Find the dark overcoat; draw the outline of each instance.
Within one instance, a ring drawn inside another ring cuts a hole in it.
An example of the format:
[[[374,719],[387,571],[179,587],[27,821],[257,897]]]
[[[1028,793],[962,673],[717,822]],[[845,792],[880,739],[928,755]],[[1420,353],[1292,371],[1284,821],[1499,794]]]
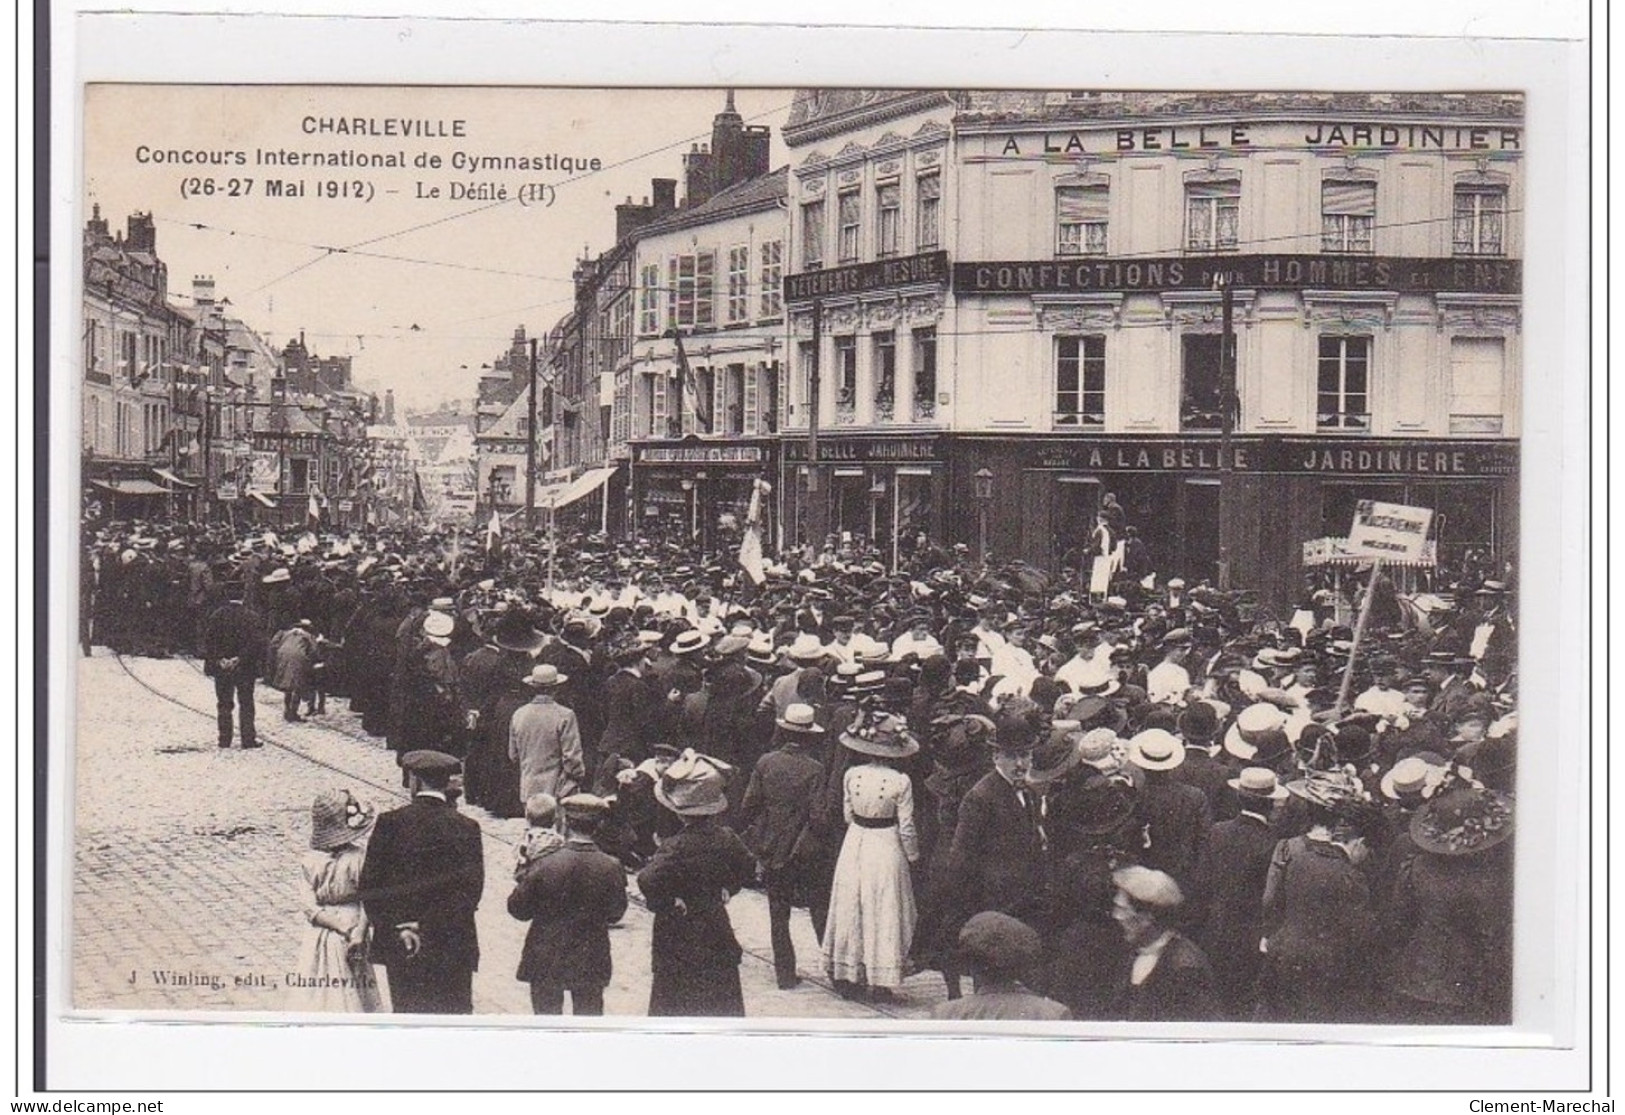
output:
[[[1240,815],[1213,825],[1193,880],[1195,893],[1191,897],[1203,914],[1197,939],[1214,967],[1218,991],[1232,1013],[1239,1012],[1250,998],[1261,955],[1259,951],[1265,885],[1278,835],[1269,823],[1251,815]]]
[[[1214,976],[1210,962],[1197,945],[1176,932],[1164,947],[1154,969],[1142,984],[1135,986],[1131,981],[1133,952],[1122,977],[1119,1017],[1135,1022],[1188,1022],[1211,1021],[1222,1017],[1221,1007],[1214,991]]]
[[[664,842],[637,877],[639,889],[654,915],[649,1016],[744,1016],[744,1004],[739,972],[742,949],[735,937],[725,902],[754,876],[754,862],[749,851],[732,831],[710,819],[700,818]]]
[[[530,921],[517,974],[519,980],[573,989],[601,989],[609,984],[612,973],[609,927],[622,919],[628,904],[625,872],[618,860],[599,850],[592,842],[573,838],[564,847],[535,860],[508,898],[507,909],[514,918]]]

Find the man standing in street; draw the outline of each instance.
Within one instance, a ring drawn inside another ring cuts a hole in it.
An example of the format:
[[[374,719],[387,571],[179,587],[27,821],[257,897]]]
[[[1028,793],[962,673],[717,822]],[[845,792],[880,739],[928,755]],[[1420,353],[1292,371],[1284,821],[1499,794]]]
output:
[[[550,663],[534,667],[524,680],[534,693],[532,700],[513,713],[509,731],[509,756],[518,763],[520,774],[519,798],[527,802],[534,794],[545,793],[561,800],[586,785],[586,775],[576,714],[556,700],[555,693],[569,678]]]
[[[478,822],[459,813],[448,798],[448,786],[462,765],[453,757],[437,751],[417,750],[401,758],[413,796],[410,803],[379,816],[360,875],[361,900],[374,929],[372,960],[385,967],[393,1013],[472,1014],[472,975],[478,966],[479,953],[475,915],[484,885],[482,838]]]
[[[203,630],[202,649],[205,675],[214,680],[217,709],[218,741],[220,748],[230,748],[233,732],[233,704],[235,700],[240,720],[242,749],[259,748],[255,730],[255,685],[261,669],[264,649],[263,617],[244,602],[244,589],[242,580],[233,580],[228,587],[228,601],[210,613]]]
[[[622,919],[628,904],[625,872],[619,861],[599,849],[594,838],[609,809],[609,802],[592,794],[577,794],[561,801],[567,832],[564,847],[532,862],[507,901],[509,913],[517,919],[530,921],[517,977],[529,983],[534,1014],[561,1015],[565,991],[569,992],[574,1016],[602,1016],[604,991],[613,976],[609,927]]]

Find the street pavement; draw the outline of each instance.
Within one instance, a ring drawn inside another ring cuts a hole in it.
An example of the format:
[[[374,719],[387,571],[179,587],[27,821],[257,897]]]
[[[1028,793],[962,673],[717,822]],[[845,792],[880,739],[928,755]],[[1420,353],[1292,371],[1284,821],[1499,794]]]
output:
[[[119,658],[98,647],[93,657],[79,659],[77,733],[73,756],[73,898],[70,919],[72,1003],[76,1011],[284,1010],[287,971],[294,966],[305,924],[299,857],[308,845],[310,802],[323,790],[344,787],[383,811],[405,802],[398,770],[382,740],[366,736],[344,699],[329,699],[327,714],[297,725],[282,721],[280,692],[260,686],[257,721],[265,748],[249,751],[216,747],[212,685],[192,659]],[[773,978],[766,898],[747,890],[730,901],[729,912],[745,953],[741,968],[747,1015],[754,1018],[883,1020],[925,1017],[945,993],[939,976],[925,972],[908,980],[896,1005],[845,1002],[833,993],[821,969],[818,945],[804,910],[791,921],[803,984],[782,992]],[[526,927],[505,912],[523,819],[500,819],[465,805],[484,830],[486,890],[477,915],[482,960],[473,985],[475,1014],[530,1014],[527,986],[514,978]],[[629,878],[633,899],[625,919],[611,932],[614,978],[604,997],[608,1015],[641,1016],[647,1012],[652,921]]]

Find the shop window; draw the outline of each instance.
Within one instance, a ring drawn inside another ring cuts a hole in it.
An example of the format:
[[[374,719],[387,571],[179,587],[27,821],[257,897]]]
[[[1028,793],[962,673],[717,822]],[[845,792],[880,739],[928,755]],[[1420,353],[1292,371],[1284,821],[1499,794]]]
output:
[[[1187,228],[1186,235],[1186,250],[1192,252],[1212,252],[1235,251],[1239,245],[1238,229],[1239,221],[1240,179],[1227,179],[1217,181],[1188,183],[1186,189]]]
[[[1451,341],[1451,374],[1449,428],[1452,433],[1477,433],[1500,434],[1503,428],[1503,390],[1506,342],[1500,338],[1458,338]]]
[[[769,319],[782,316],[782,240],[773,240],[760,245],[760,317]]]
[[[836,423],[849,424],[855,420],[855,410],[857,375],[857,364],[856,337],[848,335],[835,338],[835,370],[836,376],[835,389]]]
[[[1505,254],[1504,232],[1507,207],[1507,192],[1504,186],[1457,185],[1454,191],[1452,231],[1452,250],[1455,255],[1470,256],[1501,256]]]
[[[858,262],[861,225],[861,197],[856,190],[840,193],[838,200],[838,262],[842,264]]]
[[[1339,484],[1327,483],[1321,489],[1322,513],[1320,531],[1320,537],[1346,538],[1350,532],[1358,503],[1364,500],[1402,504],[1407,503],[1407,492],[1402,484]]]
[[[824,253],[825,203],[821,200],[806,202],[802,208],[802,262],[804,270],[816,270],[821,268]]]
[[[295,457],[288,461],[289,492],[293,494],[306,494],[309,489],[309,461],[304,458]]]
[[[921,252],[937,248],[939,242],[941,177],[938,172],[918,176],[916,181],[917,199],[916,250]]]
[[[727,290],[727,320],[730,324],[744,322],[749,315],[748,280],[750,253],[748,245],[730,247],[728,259]]]
[[[1182,339],[1181,407],[1180,426],[1182,430],[1218,430],[1223,428],[1223,397],[1221,367],[1222,335],[1213,334],[1187,334]]]
[[[1325,181],[1322,186],[1322,251],[1337,253],[1371,253],[1373,249],[1373,232],[1376,208],[1376,183],[1367,181]]]
[[[895,332],[887,331],[874,334],[872,339],[875,383],[875,408],[877,421],[889,421],[894,417],[895,409],[896,362],[896,341]]]
[[[927,421],[936,417],[937,371],[937,341],[935,328],[914,329],[913,338],[912,366],[914,371],[913,416],[914,421]]]
[[[1105,338],[1101,336],[1059,337],[1056,342],[1056,375],[1054,423],[1057,427],[1104,426],[1105,401]]]
[[[1056,251],[1058,255],[1104,255],[1107,251],[1108,190],[1102,186],[1063,186],[1056,189]]]
[[[1369,336],[1323,336],[1319,340],[1317,395],[1317,428],[1331,430],[1370,430],[1369,384],[1371,341]]]
[[[877,186],[876,192],[877,214],[877,240],[876,253],[878,259],[897,255],[899,246],[900,204],[900,185],[895,181]]]

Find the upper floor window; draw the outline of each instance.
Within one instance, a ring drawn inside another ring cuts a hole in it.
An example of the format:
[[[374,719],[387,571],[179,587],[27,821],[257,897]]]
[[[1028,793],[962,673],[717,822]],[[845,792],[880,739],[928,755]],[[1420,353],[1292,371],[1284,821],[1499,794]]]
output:
[[[1503,428],[1503,387],[1505,368],[1505,341],[1501,338],[1456,337],[1452,339],[1450,357],[1450,401],[1449,420],[1451,433],[1501,433]]]
[[[1317,426],[1321,429],[1369,430],[1370,426],[1369,400],[1371,337],[1322,335],[1319,340],[1317,387]]]
[[[764,242],[760,247],[760,317],[765,318],[782,316],[782,240]]]
[[[1322,249],[1327,252],[1344,253],[1371,253],[1373,249],[1373,231],[1376,208],[1376,183],[1367,181],[1325,181],[1322,187]]]
[[[1238,234],[1240,189],[1240,179],[1226,179],[1217,181],[1188,183],[1186,187],[1187,216],[1186,249],[1193,252],[1217,252],[1238,250],[1239,242]]]
[[[1500,256],[1505,254],[1504,233],[1508,191],[1502,186],[1458,185],[1454,192],[1452,231],[1452,248],[1455,255]]]
[[[900,205],[900,187],[896,181],[878,186],[876,191],[877,213],[876,235],[877,240],[876,255],[882,258],[897,255],[899,248]]]
[[[937,344],[936,331],[933,326],[914,330],[912,367],[914,376],[913,419],[919,421],[934,419],[936,413],[937,391]]]
[[[1060,255],[1104,255],[1107,251],[1108,190],[1104,187],[1090,186],[1061,186],[1056,189],[1056,252]]]
[[[1100,426],[1104,424],[1105,394],[1105,337],[1095,336],[1057,338],[1054,424],[1058,426]]]
[[[890,331],[872,334],[873,360],[874,398],[877,419],[889,422],[895,415],[896,367],[896,334]]]
[[[708,326],[714,323],[716,252],[701,252],[696,257],[696,298],[694,320],[696,326]]]
[[[859,258],[859,253],[861,214],[861,198],[856,190],[840,193],[838,200],[838,262],[843,264],[857,262]]]
[[[916,239],[916,251],[925,251],[937,248],[940,240],[939,226],[940,219],[941,179],[940,173],[933,172],[919,176],[916,180],[917,200]]]
[[[744,322],[749,316],[748,281],[749,276],[750,250],[746,244],[730,248],[728,258],[727,291],[727,323]]]
[[[824,255],[825,205],[823,199],[805,203],[802,208],[802,261],[804,270],[815,270],[821,267]]]
[[[855,335],[837,336],[834,342],[835,368],[835,400],[838,412],[843,409],[849,411],[855,406],[857,378],[856,341]]]

